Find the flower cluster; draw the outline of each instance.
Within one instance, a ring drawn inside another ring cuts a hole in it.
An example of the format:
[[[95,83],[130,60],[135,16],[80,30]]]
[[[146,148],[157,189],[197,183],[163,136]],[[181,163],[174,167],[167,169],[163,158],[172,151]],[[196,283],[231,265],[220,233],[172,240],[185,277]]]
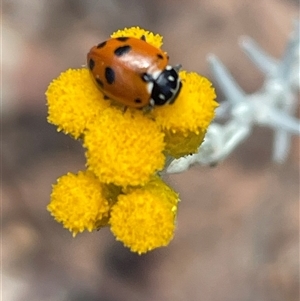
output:
[[[156,107],[152,111],[147,112],[129,107],[125,110],[106,99],[94,83],[87,68],[71,69],[64,72],[50,84],[46,93],[48,108],[48,122],[57,126],[58,130],[70,135],[75,139],[80,139],[85,149],[86,163],[87,169],[76,174],[69,173],[61,177],[53,187],[50,203],[48,209],[55,219],[75,235],[85,230],[92,231],[108,225],[117,240],[121,241],[134,252],[141,254],[161,246],[165,246],[173,239],[179,195],[160,178],[159,174],[164,168],[168,157],[179,158],[185,155],[196,152],[203,140],[208,126],[214,117],[214,111],[217,106],[214,89],[207,79],[195,73],[180,71],[179,75],[182,82],[182,88],[174,104]],[[148,43],[159,48],[162,44],[162,37],[139,28],[133,27],[115,32],[112,37],[140,37],[145,36]]]

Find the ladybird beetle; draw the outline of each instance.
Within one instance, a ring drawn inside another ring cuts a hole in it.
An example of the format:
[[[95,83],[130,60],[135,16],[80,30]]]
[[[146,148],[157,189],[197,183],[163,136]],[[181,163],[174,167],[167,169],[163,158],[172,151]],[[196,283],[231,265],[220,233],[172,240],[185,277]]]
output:
[[[141,39],[126,37],[112,38],[93,47],[87,55],[87,65],[95,82],[106,98],[112,99],[127,107],[142,108],[173,103],[180,91],[182,85],[178,73],[180,66],[173,66],[168,65],[169,56],[161,50],[147,43],[143,35]]]

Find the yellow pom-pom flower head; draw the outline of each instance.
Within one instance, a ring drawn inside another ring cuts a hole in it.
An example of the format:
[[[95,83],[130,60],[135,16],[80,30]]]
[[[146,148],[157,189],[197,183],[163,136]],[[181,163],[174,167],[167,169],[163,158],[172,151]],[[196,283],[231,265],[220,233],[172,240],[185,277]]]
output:
[[[164,135],[155,122],[147,117],[140,111],[132,109],[128,109],[125,113],[115,107],[110,107],[103,111],[99,118],[89,125],[84,137],[84,145],[87,149],[86,154],[88,168],[94,172],[98,177],[100,181],[107,184],[112,183],[118,186],[133,186],[145,184],[150,178],[154,174],[163,168],[165,160],[163,153],[164,147]]]
[[[48,122],[49,122],[55,125],[66,134],[71,134],[76,139],[81,136],[86,128],[88,123],[99,115],[104,108],[108,107],[110,103],[104,99],[103,95],[91,80],[89,72],[86,68],[81,69],[70,69],[64,72],[50,84],[46,92],[48,108]]]
[[[218,106],[215,100],[216,95],[210,81],[194,72],[189,73],[185,71],[181,71],[179,74],[182,82],[182,88],[176,100],[173,104],[168,106],[156,107],[152,113],[155,119],[156,123],[160,125],[165,134],[166,149],[165,150],[167,154],[177,158],[192,153],[196,152],[203,140],[207,129],[214,117],[214,109]]]
[[[107,225],[109,214],[109,210],[111,205],[107,199],[107,195],[97,177],[91,171],[82,171],[77,174],[69,173],[59,178],[53,188],[51,196],[51,200],[47,208],[56,221],[62,223],[65,228],[72,232],[74,236],[87,229],[90,232],[102,226]]]
[[[175,221],[177,210],[177,206],[179,199],[177,194],[158,177],[154,177],[148,184],[141,188],[130,188],[126,194],[121,194],[118,198],[116,204],[112,207],[110,220],[111,230],[118,240],[121,241],[134,252],[141,254],[156,248],[168,245],[173,238],[175,227]]]

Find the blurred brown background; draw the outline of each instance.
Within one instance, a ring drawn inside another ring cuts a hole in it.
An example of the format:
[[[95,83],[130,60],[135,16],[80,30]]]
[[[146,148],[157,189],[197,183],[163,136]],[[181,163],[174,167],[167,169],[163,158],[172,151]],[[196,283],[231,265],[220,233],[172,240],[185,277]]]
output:
[[[2,280],[4,301],[180,301],[190,300],[211,301],[284,301],[299,300],[299,140],[295,137],[289,159],[278,167],[271,162],[272,132],[267,129],[255,129],[251,137],[222,164],[214,168],[194,167],[183,174],[172,175],[166,179],[173,188],[180,192],[182,201],[179,209],[178,224],[174,239],[169,246],[141,256],[131,253],[113,238],[108,228],[94,233],[79,234],[76,239],[53,220],[46,210],[52,185],[58,177],[70,171],[77,171],[84,168],[84,155],[80,144],[65,135],[57,133],[55,127],[46,123],[46,110],[44,93],[51,80],[68,67],[78,68],[85,63],[86,53],[92,45],[104,40],[115,30],[136,25],[164,35],[164,49],[168,51],[173,64],[181,63],[186,70],[196,71],[212,79],[205,57],[209,52],[215,53],[224,63],[247,92],[253,92],[261,86],[263,78],[238,47],[237,40],[240,35],[248,35],[255,39],[265,50],[276,57],[280,57],[292,27],[292,19],[298,16],[298,2],[290,0],[222,0],[167,0],[163,1],[129,0],[51,0],[2,0],[2,34],[3,38],[2,71],[2,155]],[[217,98],[222,101],[222,93]]]

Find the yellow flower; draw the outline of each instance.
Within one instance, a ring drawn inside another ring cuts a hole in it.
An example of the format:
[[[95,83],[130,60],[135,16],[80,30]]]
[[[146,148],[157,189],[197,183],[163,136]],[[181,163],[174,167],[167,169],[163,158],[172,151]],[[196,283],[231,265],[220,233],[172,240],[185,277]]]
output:
[[[51,200],[47,208],[55,219],[57,221],[63,224],[64,228],[68,229],[75,237],[78,232],[82,232],[85,230],[91,231],[103,226],[107,225],[109,214],[110,205],[109,202],[104,194],[103,186],[91,171],[82,171],[77,174],[69,173],[61,177],[53,187],[51,196]]]
[[[112,183],[119,186],[140,185],[145,184],[154,173],[163,168],[165,160],[163,153],[164,147],[164,135],[154,121],[146,117],[141,111],[134,109],[128,109],[125,113],[115,107],[111,107],[104,110],[97,120],[89,125],[84,137],[84,145],[87,149],[86,155],[88,168],[94,172],[99,177],[100,181],[107,184]]]
[[[85,230],[91,231],[109,225],[114,235],[134,252],[141,254],[153,249],[166,245],[173,239],[179,196],[157,176],[158,171],[162,170],[168,155],[177,158],[197,151],[204,138],[207,128],[214,117],[214,111],[217,106],[214,89],[207,79],[197,74],[184,71],[179,73],[182,83],[181,91],[173,104],[155,107],[151,112],[130,108],[126,110],[112,101],[104,100],[104,96],[95,84],[87,68],[74,70],[70,69],[64,72],[50,84],[46,93],[48,108],[48,122],[57,126],[58,130],[70,135],[76,139],[81,138],[86,149],[87,171],[82,171],[77,174],[70,173],[61,177],[53,187],[50,203],[47,208],[55,219],[76,236],[76,234]],[[148,43],[159,49],[162,45],[162,37],[137,27],[132,27],[112,33],[111,37],[144,37]]]
[[[215,115],[214,110],[218,105],[215,99],[215,92],[210,81],[194,72],[189,73],[185,71],[180,71],[180,77],[182,81],[182,88],[178,97],[172,105],[157,107],[153,110],[153,115],[156,121],[165,133],[166,153],[177,158],[181,156],[196,152],[203,140],[207,129]]]
[[[159,48],[162,46],[163,42],[163,37],[158,34],[153,34],[153,33],[146,30],[142,29],[138,27],[133,27],[129,28],[126,28],[122,30],[119,30],[115,32],[111,35],[112,38],[125,37],[132,37],[140,39],[143,36],[145,36],[146,41],[153,46]]]
[[[111,219],[110,217],[111,230],[118,240],[121,241],[134,252],[141,254],[156,248],[168,245],[173,238],[175,227],[175,220],[177,212],[177,204],[179,200],[178,195],[159,178],[157,176],[142,188],[132,188],[128,189],[128,193],[119,196],[118,200],[111,210]]]
[[[199,147],[203,141],[206,132],[197,132],[199,133],[192,132],[184,133],[177,131],[179,132],[174,132],[166,130],[165,133],[165,140],[166,144],[165,153],[175,158],[179,158],[184,156],[190,154],[196,153]]]
[[[71,134],[76,139],[81,135],[90,121],[98,116],[101,111],[105,108],[108,107],[110,102],[104,100],[103,95],[98,89],[91,79],[89,72],[86,68],[78,69],[77,70],[71,69],[64,72],[49,85],[46,93],[48,108],[48,122],[57,126],[59,131],[61,130],[67,134]]]

